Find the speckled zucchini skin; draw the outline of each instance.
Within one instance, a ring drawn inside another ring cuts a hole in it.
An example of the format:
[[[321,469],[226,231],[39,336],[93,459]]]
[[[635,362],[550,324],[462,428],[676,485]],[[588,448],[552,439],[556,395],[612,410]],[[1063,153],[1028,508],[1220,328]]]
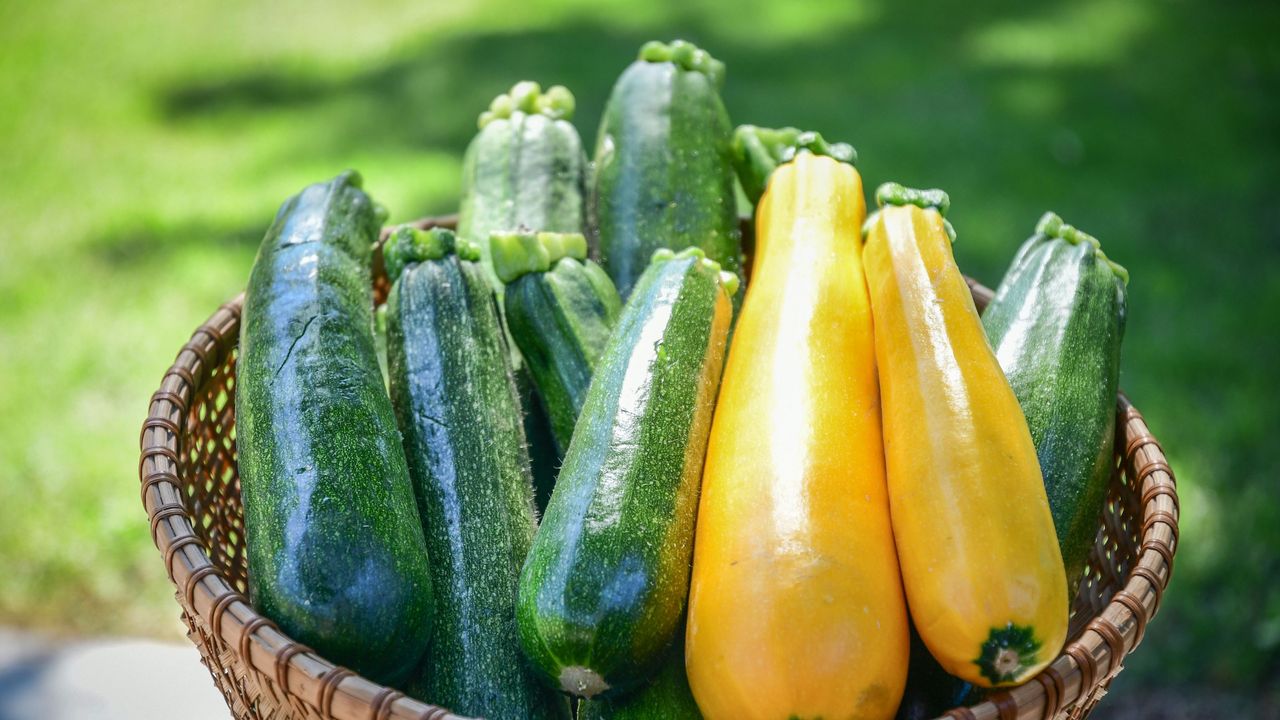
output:
[[[692,45],[678,41],[669,45],[650,43],[643,48],[639,59],[626,69],[615,84],[600,125],[588,195],[588,225],[598,245],[599,259],[625,301],[656,248],[681,249],[696,245],[727,271],[741,273],[742,251],[734,188],[735,177],[731,149],[731,124],[718,92],[724,66]]]
[[[584,700],[579,703],[577,720],[699,720],[703,717],[690,690],[684,666],[683,642],[678,642],[673,645],[656,676],[650,683],[622,697]]]
[[[1107,259],[1094,238],[1063,224],[1052,212],[1039,223],[1036,233],[1024,243],[983,316],[983,325],[997,357],[1024,412],[1036,449],[1072,594],[1077,586],[1094,542],[1111,475],[1121,347],[1125,325],[1127,272]]]
[[[732,311],[730,298],[737,280],[703,257],[694,249],[655,260],[638,284],[598,365],[552,498],[522,572],[517,616],[524,650],[549,683],[584,697],[636,687],[648,680],[681,625],[691,568],[692,538],[702,466]]]
[[[330,182],[309,186],[283,205],[262,244],[252,270],[244,304],[236,385],[237,441],[245,523],[250,597],[256,608],[289,635],[334,661],[382,683],[400,683],[412,670],[428,646],[433,617],[432,587],[426,548],[393,411],[382,380],[373,335],[370,257],[380,220],[357,175],[348,172]]]
[[[516,583],[536,525],[530,471],[515,387],[494,296],[479,264],[448,252],[410,264],[393,284],[388,301],[388,356],[392,395],[431,559],[431,572],[436,594],[435,644],[409,689],[422,698],[468,716],[495,718],[568,718],[567,700],[539,682],[521,654],[515,624]]]
[[[541,248],[543,263],[535,269],[504,279],[507,326],[529,369],[549,418],[559,456],[566,452],[595,367],[621,311],[621,300],[611,281],[600,267],[585,257],[585,241],[576,235],[581,252],[552,258]],[[549,235],[544,233],[537,236],[527,236],[526,240],[536,245]],[[491,242],[517,239],[515,235],[501,238],[495,234]]]

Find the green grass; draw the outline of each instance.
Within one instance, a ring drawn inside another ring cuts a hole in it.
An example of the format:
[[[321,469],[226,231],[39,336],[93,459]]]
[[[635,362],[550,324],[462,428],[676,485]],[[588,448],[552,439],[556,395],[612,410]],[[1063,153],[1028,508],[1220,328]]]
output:
[[[1180,482],[1184,527],[1172,591],[1117,691],[1142,685],[1200,683],[1245,694],[1274,683],[1280,660],[1280,464],[1265,435],[1280,425],[1274,378],[1280,359],[1280,202],[1280,47],[1273,40],[1280,6],[1265,3],[1216,5],[1175,0],[993,3],[958,14],[950,3],[827,2],[804,6],[775,2],[692,4],[486,1],[470,3],[385,2],[345,8],[301,2],[258,5],[202,1],[182,3],[10,3],[0,7],[0,519],[0,622],[79,632],[177,633],[176,608],[137,498],[137,434],[149,395],[189,332],[244,284],[258,240],[281,200],[305,184],[354,166],[398,220],[455,206],[461,154],[488,99],[524,77],[571,86],[578,98],[578,126],[590,144],[609,85],[646,38],[683,36],[701,43],[729,65],[725,99],[736,122],[801,125],[856,144],[868,187],[888,179],[949,190],[962,267],[991,285],[1045,208],[1094,234],[1133,275],[1122,382],[1163,442]]]

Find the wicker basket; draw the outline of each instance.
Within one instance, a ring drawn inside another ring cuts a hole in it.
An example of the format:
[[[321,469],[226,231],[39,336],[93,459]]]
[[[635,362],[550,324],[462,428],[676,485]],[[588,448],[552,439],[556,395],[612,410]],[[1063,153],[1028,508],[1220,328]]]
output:
[[[260,720],[323,719],[346,720],[419,719],[442,720],[459,717],[374,683],[329,662],[283,634],[247,603],[243,521],[235,441],[234,387],[242,295],[219,308],[182,349],[151,400],[141,435],[141,493],[155,544],[161,553],[191,638],[235,718]],[[946,717],[970,720],[1052,718],[1077,720],[1088,715],[1122,667],[1124,656],[1138,645],[1168,583],[1178,535],[1178,503],[1173,476],[1160,447],[1136,409],[1121,394],[1117,409],[1116,469],[1087,574],[1073,603],[1068,645],[1047,669],[1021,687],[997,693],[976,707],[952,709]],[[971,281],[974,298],[981,309],[991,299],[991,291]],[[418,226],[451,225],[453,218],[419,220]],[[387,279],[376,271],[375,294],[384,296]]]

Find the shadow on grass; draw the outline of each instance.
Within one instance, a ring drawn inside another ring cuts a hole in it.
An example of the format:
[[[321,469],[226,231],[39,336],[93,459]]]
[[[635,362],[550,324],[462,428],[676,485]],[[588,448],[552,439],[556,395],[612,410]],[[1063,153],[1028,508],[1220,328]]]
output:
[[[1148,3],[997,4],[955,12],[950,5],[925,2],[905,10],[885,4],[867,22],[781,47],[735,40],[704,24],[686,24],[657,35],[690,37],[728,63],[725,100],[736,122],[801,125],[856,144],[869,189],[885,179],[946,188],[952,195],[958,259],[969,273],[992,285],[1041,212],[1050,208],[1101,238],[1109,254],[1133,273],[1123,386],[1147,414],[1173,459],[1199,471],[1192,481],[1225,517],[1216,553],[1186,554],[1164,614],[1131,665],[1151,682],[1208,681],[1241,688],[1267,684],[1280,668],[1280,599],[1263,591],[1280,572],[1280,492],[1274,483],[1280,464],[1260,438],[1280,423],[1271,381],[1280,352],[1274,325],[1280,306],[1274,278],[1280,270],[1280,214],[1271,198],[1280,176],[1279,99],[1275,53],[1267,54],[1277,7],[1235,9]],[[338,78],[299,70],[267,70],[177,83],[158,91],[160,112],[172,123],[235,124],[269,116],[293,123],[299,153],[341,157],[357,152],[462,154],[489,99],[522,78],[569,85],[579,99],[576,123],[589,147],[610,85],[649,34],[631,33],[600,24],[581,23],[522,34],[427,35],[389,62]],[[127,260],[163,239],[143,232],[104,238],[110,256]],[[229,229],[236,242],[256,242],[264,226]],[[1209,546],[1190,526],[1183,538]]]
[[[167,258],[196,248],[214,246],[231,253],[247,253],[252,256],[262,239],[271,219],[267,219],[261,223],[239,225],[189,221],[174,225],[146,224],[104,232],[88,239],[84,248],[97,260],[109,267],[118,268],[133,267],[144,262],[162,262]]]

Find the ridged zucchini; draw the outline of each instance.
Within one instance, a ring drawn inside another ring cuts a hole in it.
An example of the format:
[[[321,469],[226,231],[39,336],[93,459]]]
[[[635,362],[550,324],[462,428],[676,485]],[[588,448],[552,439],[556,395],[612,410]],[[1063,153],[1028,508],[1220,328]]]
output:
[[[548,414],[559,454],[563,455],[567,449],[597,361],[606,344],[621,309],[621,301],[609,277],[587,255],[587,243],[581,234],[545,233],[494,233],[491,237],[491,255],[499,278],[505,285],[507,327],[529,369]]]
[[[676,632],[685,609],[699,482],[732,311],[730,299],[738,281],[694,247],[678,254],[660,250],[636,287],[597,366],[557,484],[521,576],[517,614],[524,650],[548,681],[566,691],[583,697],[624,692],[648,681]]]
[[[328,658],[383,683],[400,683],[412,670],[427,648],[433,623],[433,595],[426,548],[393,411],[380,372],[373,334],[370,258],[381,220],[356,173],[348,172],[326,183],[312,185],[284,203],[261,244],[249,281],[243,311],[236,384],[237,443],[246,535],[249,595],[255,607],[291,637],[314,648]]]
[[[1066,637],[1068,606],[1065,575],[1032,439],[1024,415],[986,339],[969,290],[951,255],[953,232],[943,217],[950,201],[942,191],[916,191],[889,182],[876,191],[881,209],[867,221],[863,256],[874,317],[893,532],[910,611],[922,641],[947,672],[984,687],[1022,683],[1053,660]]]
[[[584,700],[579,703],[577,720],[702,720],[702,716],[691,693],[685,671],[683,642],[676,642],[669,651],[654,679],[648,684],[622,697]]]
[[[1034,235],[1024,243],[982,318],[987,335],[1026,417],[1036,449],[1071,591],[1077,586],[1094,542],[1113,469],[1113,448],[1121,346],[1125,325],[1128,272],[1105,257],[1096,239],[1062,222],[1058,216],[1049,212],[1039,221]]]
[[[724,65],[692,44],[678,40],[670,44],[651,42],[642,47],[638,59],[623,72],[613,89],[602,118],[588,191],[588,224],[598,246],[599,258],[625,301],[657,248],[681,249],[695,245],[727,271],[741,272],[742,254],[731,152],[731,126],[718,91],[724,76]]]
[[[709,719],[761,718],[892,718],[904,685],[908,659],[907,614],[900,583],[887,501],[872,318],[860,258],[860,228],[865,215],[861,178],[853,165],[802,151],[775,171],[756,213],[758,247],[752,280],[737,324],[709,442],[696,534],[686,644],[688,679],[701,710]]]
[[[501,286],[489,256],[489,235],[496,231],[529,230],[533,231],[582,232],[584,228],[583,182],[586,159],[579,135],[570,122],[575,108],[574,96],[563,86],[553,86],[544,93],[536,82],[524,81],[516,84],[507,94],[498,95],[478,120],[480,130],[465,151],[458,228],[459,237],[480,247],[485,269],[495,289],[501,293]]]
[[[436,599],[435,643],[412,686],[424,698],[461,714],[497,718],[568,718],[567,702],[539,682],[521,655],[515,623],[515,598],[519,571],[535,530],[532,483],[514,382],[494,297],[478,263],[479,251],[447,230],[421,231],[405,227],[393,232],[386,249],[388,275],[394,282],[387,303],[388,356],[392,395],[428,547]]]

